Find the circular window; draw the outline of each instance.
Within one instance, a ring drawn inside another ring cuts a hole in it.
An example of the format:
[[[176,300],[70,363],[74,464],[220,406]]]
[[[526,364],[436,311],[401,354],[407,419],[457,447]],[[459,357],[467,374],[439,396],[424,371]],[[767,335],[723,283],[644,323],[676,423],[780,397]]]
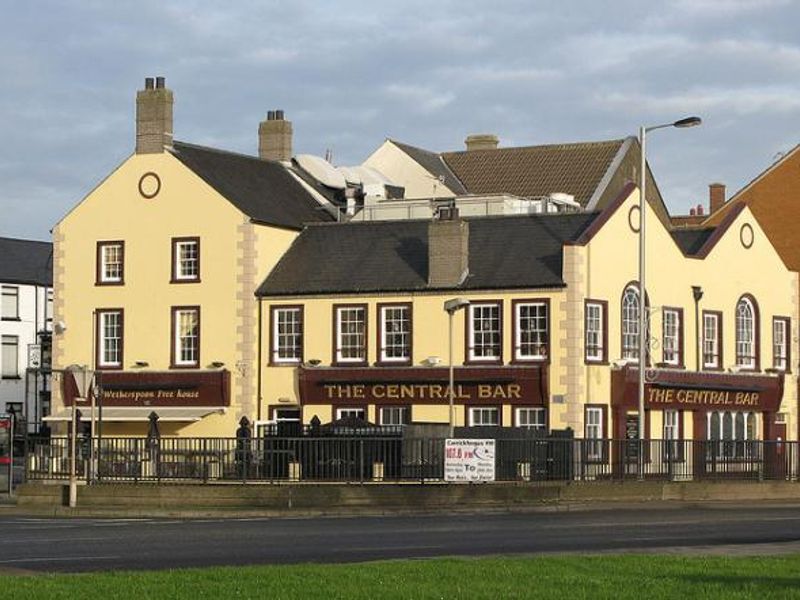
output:
[[[751,225],[746,223],[741,226],[740,231],[740,240],[743,246],[748,249],[753,246],[754,240],[754,233],[753,229]]]
[[[138,185],[139,192],[145,199],[152,199],[160,192],[161,184],[159,176],[153,172],[148,172],[141,176]]]
[[[629,226],[633,232],[639,233],[640,228],[640,210],[639,206],[632,206],[629,211],[628,216]]]

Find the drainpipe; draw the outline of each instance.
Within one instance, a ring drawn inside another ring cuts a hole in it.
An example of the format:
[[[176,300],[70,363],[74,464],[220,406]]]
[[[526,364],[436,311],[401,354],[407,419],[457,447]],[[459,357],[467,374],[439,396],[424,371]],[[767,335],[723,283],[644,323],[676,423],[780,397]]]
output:
[[[695,322],[696,344],[696,371],[699,372],[701,365],[701,353],[702,349],[701,342],[701,337],[702,333],[700,329],[699,308],[699,302],[703,296],[703,289],[699,286],[692,286],[692,291],[695,304]]]
[[[257,420],[260,422],[262,418],[262,306],[263,298],[259,297],[258,300],[258,312],[257,325],[258,331],[257,340],[257,360],[258,364],[257,373]]]

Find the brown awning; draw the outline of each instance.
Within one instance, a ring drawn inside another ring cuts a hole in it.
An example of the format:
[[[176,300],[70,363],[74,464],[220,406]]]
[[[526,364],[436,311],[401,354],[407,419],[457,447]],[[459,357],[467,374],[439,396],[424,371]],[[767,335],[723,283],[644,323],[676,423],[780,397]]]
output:
[[[103,407],[102,412],[102,422],[147,422],[150,414],[155,411],[159,418],[159,422],[196,422],[208,415],[216,413],[221,414],[225,412],[225,407]],[[67,409],[43,418],[44,421],[72,421],[72,409]],[[82,422],[87,422],[90,417],[89,407],[80,407]],[[95,418],[100,419],[100,411],[95,409]]]

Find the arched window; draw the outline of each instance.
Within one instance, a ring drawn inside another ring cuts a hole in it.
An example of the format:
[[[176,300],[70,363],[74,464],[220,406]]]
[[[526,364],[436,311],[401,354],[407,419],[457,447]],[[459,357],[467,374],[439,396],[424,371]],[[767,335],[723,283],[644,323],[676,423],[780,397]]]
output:
[[[639,356],[639,321],[640,301],[638,289],[634,285],[630,285],[624,289],[622,300],[622,312],[621,316],[622,328],[622,359],[638,360]]]
[[[757,369],[758,343],[758,312],[757,307],[753,299],[744,295],[738,302],[736,308],[736,320],[735,324],[736,330],[736,365],[743,368],[752,369]]]

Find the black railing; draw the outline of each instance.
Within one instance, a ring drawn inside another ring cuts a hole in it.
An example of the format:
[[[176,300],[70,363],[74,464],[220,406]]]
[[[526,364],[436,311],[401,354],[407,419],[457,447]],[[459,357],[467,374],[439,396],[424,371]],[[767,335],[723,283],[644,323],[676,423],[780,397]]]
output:
[[[332,437],[192,438],[95,438],[93,455],[87,438],[78,438],[76,460],[78,477],[95,481],[158,481],[325,482],[427,482],[444,480],[444,439],[336,435]],[[495,481],[574,482],[644,480],[673,481],[733,480],[776,480],[795,481],[800,479],[800,456],[798,442],[772,441],[731,442],[727,441],[597,440],[538,438],[497,438],[495,444]],[[69,476],[69,439],[65,437],[29,438],[26,450],[26,480],[66,480]]]

